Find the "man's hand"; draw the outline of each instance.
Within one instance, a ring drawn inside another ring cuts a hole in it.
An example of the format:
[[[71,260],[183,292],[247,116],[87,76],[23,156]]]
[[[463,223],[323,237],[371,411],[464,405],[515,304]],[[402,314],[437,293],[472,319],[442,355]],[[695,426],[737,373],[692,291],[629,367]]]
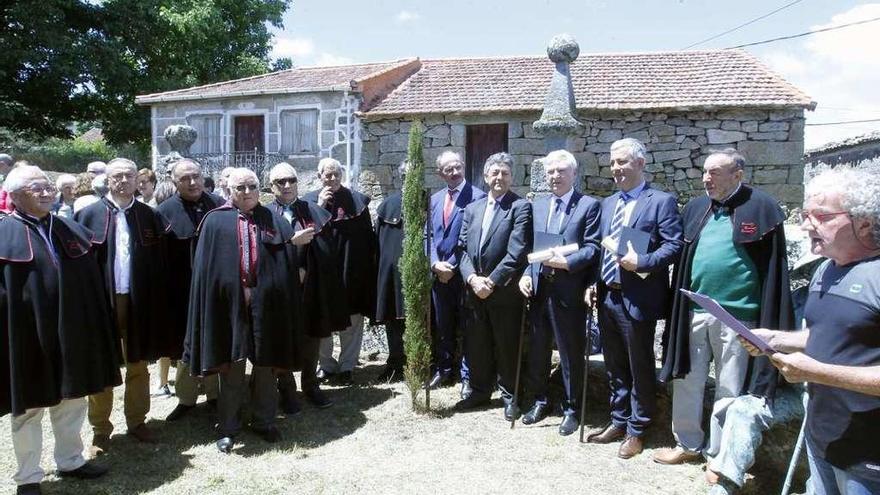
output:
[[[533,288],[532,283],[532,278],[529,276],[523,276],[519,281],[518,285],[520,290],[523,295],[527,298],[531,297]]]
[[[814,376],[820,371],[822,364],[814,359],[801,352],[790,353],[792,354],[775,353],[769,356],[773,365],[777,367],[789,383],[798,383],[811,381]]]
[[[627,241],[627,252],[624,256],[617,259],[618,265],[628,271],[635,272],[638,265],[638,256],[633,246],[631,241]]]
[[[771,346],[769,347],[776,349],[774,345],[774,338],[777,333],[777,331],[761,328],[751,330],[752,333],[766,342]],[[764,353],[741,336],[737,336],[737,338],[750,355],[756,357],[763,355]]]
[[[543,264],[550,267],[555,269],[568,270],[569,266],[567,261],[565,257],[559,255],[554,252],[553,257],[543,262]]]
[[[294,235],[289,241],[293,244],[299,246],[307,244],[311,242],[314,236],[315,232],[313,227],[308,227],[308,228],[296,231]]]
[[[437,279],[442,283],[448,283],[455,274],[454,268],[449,262],[441,261],[434,264],[431,268],[433,272],[437,275]]]
[[[331,191],[329,187],[324,187],[320,192],[318,196],[318,205],[322,207],[326,207],[326,206],[333,196],[333,192]]]
[[[470,281],[471,288],[479,299],[485,299],[490,296],[494,288],[493,282],[487,277],[473,276]]]
[[[585,290],[584,301],[587,305],[591,307],[595,307],[597,303],[597,289],[595,285],[592,285]]]

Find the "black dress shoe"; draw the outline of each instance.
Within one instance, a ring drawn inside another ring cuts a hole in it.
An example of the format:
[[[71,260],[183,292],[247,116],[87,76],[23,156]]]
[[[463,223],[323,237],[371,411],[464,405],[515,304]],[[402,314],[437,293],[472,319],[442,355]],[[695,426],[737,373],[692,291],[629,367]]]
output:
[[[252,428],[253,432],[265,441],[269,443],[276,443],[281,439],[281,435],[279,431],[276,426],[272,426],[267,428]]]
[[[316,407],[320,409],[325,409],[333,406],[333,401],[328,398],[318,387],[305,391],[304,394],[309,401]]]
[[[474,392],[470,384],[469,380],[463,380],[461,384],[460,396],[463,400],[467,398]]]
[[[352,371],[344,371],[336,374],[332,377],[331,381],[334,385],[341,386],[350,386],[354,385]]]
[[[320,383],[325,383],[329,382],[334,375],[334,373],[329,372],[320,367],[316,373],[316,377]]]
[[[291,416],[297,414],[301,411],[301,407],[299,401],[295,398],[294,394],[281,393],[281,408],[285,415]]]
[[[565,414],[562,422],[559,427],[559,434],[562,436],[567,436],[573,433],[578,430],[579,426],[579,421],[576,414]]]
[[[455,404],[454,408],[459,411],[471,410],[487,406],[490,401],[490,397],[477,397],[472,394],[467,398],[462,400]]]
[[[234,444],[234,439],[231,437],[221,437],[216,443],[217,449],[222,453],[228,454],[232,451]]]
[[[432,377],[427,386],[428,389],[435,390],[439,388],[451,386],[454,382],[451,373],[436,372]]]
[[[519,418],[521,414],[520,410],[518,406],[515,402],[512,401],[505,404],[504,411],[504,416],[506,421],[514,421]]]
[[[541,421],[547,417],[549,412],[549,405],[545,404],[535,403],[531,409],[524,415],[522,419],[522,424],[529,425],[537,423]]]
[[[386,366],[382,373],[377,377],[376,381],[380,383],[394,383],[399,382],[404,380],[404,371],[402,367],[396,367]]]
[[[166,418],[165,421],[175,421],[182,418],[194,409],[195,409],[195,405],[190,405],[178,404]]]
[[[41,495],[42,493],[39,483],[31,483],[27,484],[17,485],[16,495]]]
[[[103,466],[98,465],[93,462],[89,461],[78,468],[70,471],[62,471],[60,470],[56,473],[61,477],[68,477],[82,479],[93,479],[102,476],[108,472],[108,468]]]

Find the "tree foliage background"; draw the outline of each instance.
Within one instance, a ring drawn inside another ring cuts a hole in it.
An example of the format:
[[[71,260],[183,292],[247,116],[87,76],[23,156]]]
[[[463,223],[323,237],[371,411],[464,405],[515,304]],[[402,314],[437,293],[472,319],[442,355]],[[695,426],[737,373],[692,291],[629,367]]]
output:
[[[171,90],[264,73],[277,68],[290,68],[290,59],[269,60],[272,35],[268,26],[283,27],[282,16],[293,3],[289,0],[8,0],[0,3],[0,127],[33,137],[67,136],[72,122],[96,122],[111,144],[149,140],[149,109],[134,105],[135,95]]]

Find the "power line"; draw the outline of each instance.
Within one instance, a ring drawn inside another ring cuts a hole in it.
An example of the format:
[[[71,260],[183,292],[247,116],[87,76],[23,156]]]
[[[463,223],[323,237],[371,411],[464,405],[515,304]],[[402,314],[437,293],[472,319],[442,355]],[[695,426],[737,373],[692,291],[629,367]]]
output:
[[[814,123],[806,123],[805,126],[824,126],[837,125],[852,124],[865,123],[880,122],[880,118],[876,119],[855,120],[847,121],[830,122]]]
[[[806,32],[794,35],[780,37],[762,41],[739,45],[726,48],[727,49],[735,49],[764,44],[784,40],[792,39],[823,32],[835,30],[862,24],[873,22],[880,20],[880,17],[874,18],[830,27]]]
[[[772,15],[791,6],[801,2],[803,0],[795,0],[776,9],[768,13],[726,31],[685,47],[681,50],[686,50],[693,47],[718,38],[735,31]]]

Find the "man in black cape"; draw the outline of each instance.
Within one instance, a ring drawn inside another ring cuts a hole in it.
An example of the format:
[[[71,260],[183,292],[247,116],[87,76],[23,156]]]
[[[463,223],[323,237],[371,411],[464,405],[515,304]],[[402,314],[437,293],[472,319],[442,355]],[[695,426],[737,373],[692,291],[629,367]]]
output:
[[[343,171],[340,162],[331,158],[323,158],[318,165],[318,175],[324,187],[320,190],[305,194],[304,199],[330,211],[333,239],[339,258],[338,270],[340,270],[344,286],[343,293],[334,296],[346,300],[348,314],[351,320],[348,329],[339,332],[341,349],[338,361],[333,356],[333,337],[322,338],[319,349],[319,379],[326,380],[332,378],[338,385],[352,385],[352,371],[357,364],[362,342],[364,317],[373,317],[375,309],[376,271],[376,241],[368,207],[371,198],[363,194],[340,185]]]
[[[84,460],[81,431],[88,406],[84,397],[121,383],[118,365],[119,355],[98,263],[92,250],[91,233],[71,220],[50,216],[55,190],[47,176],[37,167],[22,165],[8,174],[4,186],[15,206],[15,212],[0,221],[0,311],[0,320],[5,338],[0,340],[0,415],[11,414],[12,442],[19,468],[13,475],[19,494],[38,494],[44,473],[40,466],[42,446],[42,417],[48,408],[55,440],[55,458],[59,475],[93,479],[107,470]]]
[[[386,336],[389,350],[385,368],[376,380],[380,382],[398,382],[403,380],[403,373],[406,362],[403,339],[405,324],[405,312],[401,276],[398,265],[403,253],[404,227],[403,229],[402,195],[399,191],[389,195],[378,207],[375,230],[378,241],[378,266],[376,316],[374,321],[385,324]],[[409,163],[403,161],[397,170],[403,183]]]
[[[166,236],[168,261],[169,324],[181,346],[186,335],[189,296],[192,274],[192,256],[196,229],[204,216],[209,211],[223,204],[223,200],[217,196],[207,193],[204,189],[204,179],[199,164],[189,159],[184,159],[175,163],[171,171],[172,180],[178,192],[160,204],[157,210],[168,224],[170,229]],[[166,417],[166,421],[174,421],[182,417],[195,408],[201,383],[210,405],[216,403],[218,388],[216,374],[204,378],[194,377],[186,364],[178,359],[175,387],[178,404],[172,412]],[[171,357],[179,358],[179,354]]]
[[[245,377],[247,359],[252,362],[251,384],[252,430],[267,442],[276,442],[281,438],[274,421],[277,408],[276,370],[293,370],[299,366],[296,343],[301,337],[300,289],[296,249],[291,243],[294,233],[291,224],[259,203],[259,182],[253,171],[239,167],[229,174],[230,202],[208,213],[200,224],[194,258],[188,322],[183,359],[194,373],[203,376],[219,372],[218,425],[219,440],[215,443],[221,452],[230,453],[241,427],[240,409],[242,400],[248,390]]]
[[[673,380],[673,433],[678,445],[672,449],[662,449],[655,453],[654,461],[664,464],[676,464],[696,460],[700,455],[713,456],[718,447],[728,400],[745,393],[773,400],[778,374],[766,358],[750,358],[728,327],[692,303],[679,289],[692,290],[716,299],[727,311],[751,327],[792,329],[794,323],[789,281],[784,226],[785,216],[775,200],[765,193],[742,183],[745,158],[735,150],[727,149],[709,155],[705,160],[703,179],[706,194],[690,200],[682,212],[684,244],[681,258],[673,274],[673,301],[663,338],[664,355],[660,381]],[[708,445],[702,427],[703,396],[711,357],[715,363],[716,389]]]
[[[135,199],[137,168],[133,161],[117,158],[108,163],[106,170],[109,191],[106,196],[75,214],[74,219],[95,233],[98,260],[102,267],[105,286],[114,314],[116,326],[122,340],[126,365],[124,407],[128,433],[142,442],[154,442],[154,436],[145,424],[150,405],[148,362],[164,357],[179,355],[182,342],[174,335],[167,318],[166,255],[164,241],[166,225],[151,207]],[[109,447],[109,439],[114,427],[110,420],[113,403],[113,389],[108,389],[89,398],[89,420],[94,430],[93,447],[95,454],[105,452]]]
[[[270,178],[275,199],[267,207],[287,220],[295,231],[292,242],[296,247],[300,266],[299,271],[302,288],[302,306],[304,327],[298,347],[300,353],[302,390],[307,399],[318,408],[332,407],[332,403],[320,390],[316,373],[319,339],[330,337],[333,331],[342,331],[349,325],[350,321],[343,302],[333,296],[342,293],[342,283],[337,264],[329,213],[315,204],[298,199],[298,179],[296,171],[290,164],[282,162],[271,169]],[[301,409],[295,395],[297,385],[292,372],[283,372],[278,374],[278,384],[282,408],[286,414],[296,414]]]

